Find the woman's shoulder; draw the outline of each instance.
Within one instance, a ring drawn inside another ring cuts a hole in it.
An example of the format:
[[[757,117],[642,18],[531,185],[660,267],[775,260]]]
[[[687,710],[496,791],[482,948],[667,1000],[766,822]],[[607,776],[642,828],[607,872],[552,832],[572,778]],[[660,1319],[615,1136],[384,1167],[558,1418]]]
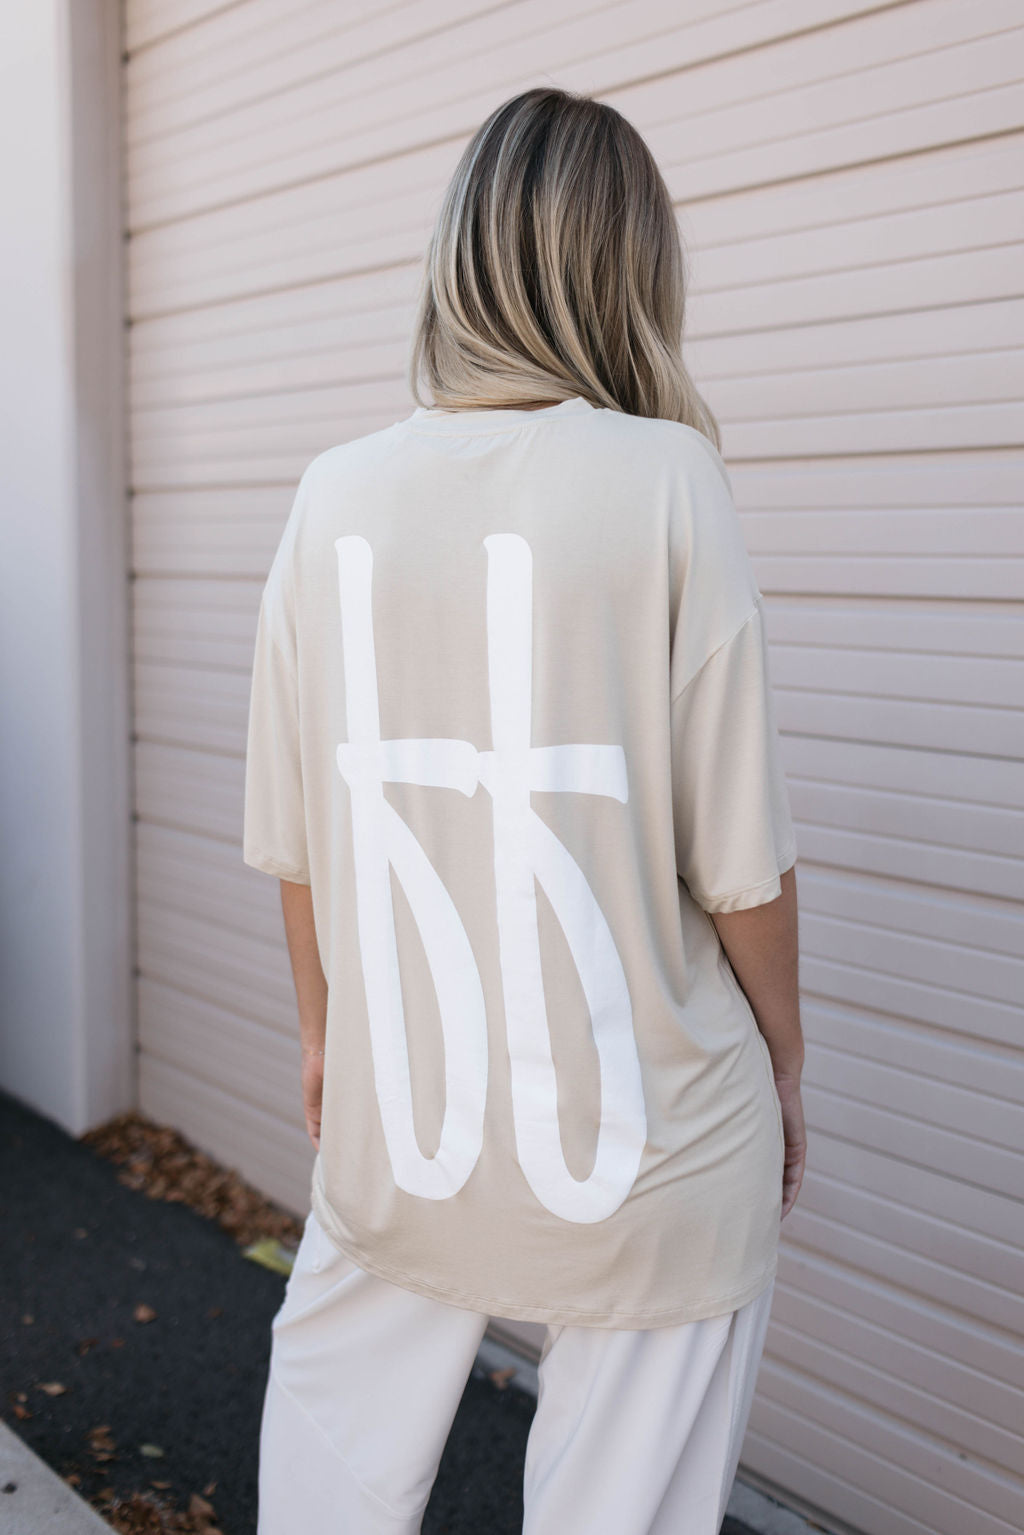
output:
[[[383,461],[387,461],[394,451],[396,432],[401,423],[394,423],[322,448],[306,465],[302,476],[313,488],[343,477],[357,476],[362,472],[371,471]]]
[[[631,453],[641,467],[664,479],[665,474],[676,475],[684,482],[696,485],[703,481],[712,487],[723,486],[731,497],[732,488],[727,468],[720,452],[709,436],[691,425],[667,418],[640,416],[606,408],[594,411],[592,417],[576,421],[588,429],[595,452],[600,453],[602,443],[609,454]]]

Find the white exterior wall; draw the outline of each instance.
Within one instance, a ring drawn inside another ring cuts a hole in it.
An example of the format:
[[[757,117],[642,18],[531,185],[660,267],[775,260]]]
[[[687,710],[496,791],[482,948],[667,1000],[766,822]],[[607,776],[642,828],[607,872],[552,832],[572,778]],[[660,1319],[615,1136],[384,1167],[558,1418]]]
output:
[[[0,1084],[75,1135],[132,1105],[135,1097],[131,919],[127,582],[128,540],[124,494],[123,323],[118,98],[120,75],[118,5],[107,0],[5,0],[0,7],[0,157],[3,173],[3,279],[0,283],[0,565],[4,577],[0,615],[0,1009]]]
[[[1024,1280],[1020,1191],[1024,1187],[1022,597],[1024,31],[1011,1],[770,0],[736,9],[719,0],[679,8],[657,0],[473,7],[465,0],[409,5],[128,0],[125,128],[128,147],[141,1108],[174,1124],[297,1210],[305,1210],[312,1156],[300,1113],[294,1005],[275,883],[240,863],[241,799],[249,666],[259,591],[300,471],[314,453],[411,410],[403,375],[421,256],[442,189],[467,137],[498,101],[541,81],[587,91],[621,109],[646,135],[676,199],[693,270],[688,330],[689,361],[723,423],[725,453],[767,608],[778,709],[798,837],[809,1166],[798,1206],[787,1219],[775,1302],[742,1471],[835,1528],[888,1535],[1005,1535],[1024,1526]]]

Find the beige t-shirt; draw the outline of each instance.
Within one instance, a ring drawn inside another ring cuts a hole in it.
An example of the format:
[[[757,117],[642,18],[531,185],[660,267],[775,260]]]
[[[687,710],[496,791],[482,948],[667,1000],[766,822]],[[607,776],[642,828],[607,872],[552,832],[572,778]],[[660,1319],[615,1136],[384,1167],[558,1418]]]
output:
[[[362,1267],[423,1295],[491,1315],[563,1324],[644,1329],[727,1312],[756,1296],[776,1273],[783,1155],[782,1121],[767,1047],[708,915],[772,901],[797,854],[773,710],[761,603],[722,458],[703,435],[679,423],[624,415],[576,397],[540,410],[416,411],[389,427],[320,453],[304,471],[261,599],[253,669],[245,789],[244,862],[310,887],[328,999],[322,1129],[310,1190],[315,1213],[334,1243]]]

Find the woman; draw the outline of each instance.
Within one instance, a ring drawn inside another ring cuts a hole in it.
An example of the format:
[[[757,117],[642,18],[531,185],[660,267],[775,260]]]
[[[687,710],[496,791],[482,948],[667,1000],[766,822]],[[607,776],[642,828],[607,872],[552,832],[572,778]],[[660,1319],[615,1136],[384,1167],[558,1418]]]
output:
[[[639,134],[614,109],[581,95],[541,87],[503,103],[471,139],[447,191],[430,245],[410,367],[414,399],[424,377],[435,401],[384,429],[322,452],[304,471],[261,601],[253,672],[246,781],[244,860],[278,877],[299,1009],[306,1123],[316,1151],[307,1224],[274,1331],[260,1446],[260,1534],[417,1532],[463,1387],[491,1315],[547,1324],[523,1482],[526,1535],[715,1535],[725,1512],[761,1356],[776,1271],[779,1222],[796,1199],[804,1165],[794,840],[768,676],[762,607],[711,416],[680,361],[685,274],[666,186]]]

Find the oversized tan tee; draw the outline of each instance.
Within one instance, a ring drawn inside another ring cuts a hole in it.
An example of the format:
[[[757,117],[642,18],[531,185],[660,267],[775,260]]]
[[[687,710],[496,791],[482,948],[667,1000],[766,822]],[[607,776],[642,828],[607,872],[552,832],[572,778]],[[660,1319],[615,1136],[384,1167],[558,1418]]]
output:
[[[772,901],[797,854],[773,708],[761,603],[723,461],[707,438],[680,423],[629,416],[575,398],[538,410],[416,411],[391,426],[321,453],[305,469],[262,595],[254,655],[245,788],[244,862],[311,888],[319,950],[329,989],[321,1143],[312,1174],[311,1204],[332,1241],[362,1267],[413,1290],[499,1317],[641,1329],[722,1313],[755,1297],[776,1273],[783,1152],[781,1117],[767,1047],[708,915]]]

